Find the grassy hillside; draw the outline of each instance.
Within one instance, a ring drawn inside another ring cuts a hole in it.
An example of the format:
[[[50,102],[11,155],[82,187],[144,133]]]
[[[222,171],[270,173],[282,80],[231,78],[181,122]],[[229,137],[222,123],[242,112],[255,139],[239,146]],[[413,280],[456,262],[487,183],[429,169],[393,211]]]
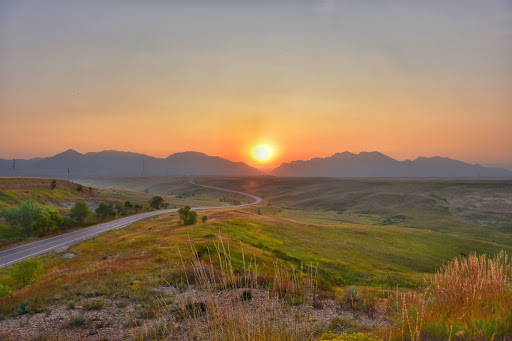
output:
[[[510,247],[498,244],[422,230],[391,226],[375,226],[351,224],[311,224],[280,218],[257,215],[246,210],[234,211],[227,209],[223,212],[201,212],[209,217],[208,222],[190,226],[179,225],[176,214],[169,214],[140,221],[123,229],[114,230],[73,246],[68,250],[76,254],[74,258],[64,258],[62,253],[54,253],[40,257],[42,264],[42,276],[33,284],[14,291],[11,298],[0,298],[0,313],[7,317],[25,312],[57,314],[63,309],[68,312],[62,328],[66,329],[67,319],[72,318],[75,305],[96,304],[121,307],[124,317],[117,327],[124,332],[172,318],[180,312],[168,313],[176,299],[173,292],[166,289],[168,284],[179,286],[185,279],[180,260],[190,260],[193,256],[190,245],[194,245],[197,256],[208,262],[210,251],[214,256],[213,261],[217,264],[215,247],[216,235],[221,235],[232,259],[235,273],[243,272],[243,253],[246,259],[256,257],[261,277],[270,276],[275,262],[300,269],[300,263],[318,265],[320,289],[339,293],[345,285],[365,286],[390,292],[397,288],[422,288],[424,274],[431,274],[444,263],[454,257],[475,251],[492,255]],[[0,284],[17,288],[8,269],[0,269]],[[355,316],[351,323],[357,326],[361,318]]]
[[[51,187],[52,179],[26,178],[0,178],[0,208],[17,206],[29,199],[34,200],[40,204],[45,205],[49,205],[59,207],[63,209],[68,208],[70,204],[79,200],[88,201],[100,201],[105,199],[95,191],[89,191],[89,189],[84,187],[83,191],[77,191],[77,183],[70,182],[63,180],[56,180],[57,187],[52,190]]]
[[[72,259],[63,259],[59,253],[41,257],[45,265],[45,272],[54,280],[61,284],[67,281],[67,274],[79,273],[88,278],[87,273],[100,274],[107,269],[115,274],[141,277],[162,275],[180,261],[178,247],[184,257],[190,257],[190,241],[207,258],[207,248],[214,252],[213,242],[219,233],[229,245],[235,264],[241,265],[241,246],[247,256],[256,256],[263,268],[272,266],[274,260],[293,266],[304,264],[317,264],[328,285],[361,285],[393,288],[397,285],[414,287],[422,283],[424,273],[432,273],[445,262],[459,255],[468,254],[472,251],[493,255],[504,249],[511,250],[509,246],[441,234],[435,232],[388,226],[374,226],[347,224],[327,225],[317,225],[295,222],[278,218],[260,216],[244,211],[228,211],[224,212],[204,212],[210,217],[207,223],[190,226],[179,225],[176,213],[155,217],[141,221],[122,229],[112,231],[71,247],[71,251],[78,255]],[[7,269],[1,269],[0,280],[7,281]],[[105,245],[111,246],[106,251]]]
[[[467,181],[445,180],[434,181],[418,180],[352,180],[328,178],[294,178],[252,177],[250,178],[198,178],[197,182],[220,187],[238,189],[252,193],[264,198],[267,205],[265,213],[297,220],[322,223],[338,223],[342,222],[381,226],[392,225],[425,229],[512,245],[512,181]]]

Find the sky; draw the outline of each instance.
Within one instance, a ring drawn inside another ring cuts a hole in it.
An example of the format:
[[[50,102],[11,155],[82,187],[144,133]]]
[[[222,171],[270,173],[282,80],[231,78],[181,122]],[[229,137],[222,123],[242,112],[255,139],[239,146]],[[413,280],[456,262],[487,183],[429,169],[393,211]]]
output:
[[[82,1],[0,0],[0,158],[25,158],[50,156],[70,148],[83,152],[106,150],[132,151],[160,157],[191,149],[268,169],[292,160],[329,156],[337,152],[379,151],[400,160],[439,155],[474,163],[512,167],[512,2],[508,0],[330,0],[284,0]],[[251,157],[253,148],[261,143],[274,148],[273,159],[260,164]]]

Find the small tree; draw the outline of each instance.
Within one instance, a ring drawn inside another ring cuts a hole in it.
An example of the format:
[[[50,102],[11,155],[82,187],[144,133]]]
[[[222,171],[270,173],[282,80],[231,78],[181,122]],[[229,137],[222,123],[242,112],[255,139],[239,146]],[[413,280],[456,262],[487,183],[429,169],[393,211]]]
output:
[[[82,192],[83,190],[83,186],[80,184],[79,184],[76,189],[78,192]]]
[[[50,186],[53,191],[57,186],[57,183],[55,179],[53,180],[52,181],[51,186]]]
[[[91,187],[88,188],[90,193],[91,192],[93,191],[93,187],[89,186]]]
[[[158,209],[161,207],[164,201],[164,200],[162,197],[158,196],[154,196],[149,200],[149,204],[151,208]]]
[[[124,204],[125,208],[129,209],[133,207],[133,205],[130,201],[126,201]]]
[[[100,219],[106,219],[115,216],[114,207],[112,203],[101,202],[98,207],[95,211],[97,215]]]
[[[198,216],[196,212],[191,210],[191,206],[186,206],[183,208],[178,209],[178,213],[180,217],[180,219],[184,225],[192,225],[196,223],[198,218]]]
[[[140,212],[142,209],[142,205],[138,204],[136,204],[135,203],[134,208],[136,212]]]
[[[75,205],[71,208],[70,212],[70,216],[80,225],[82,225],[87,217],[90,215],[90,211],[88,206],[85,202],[81,201],[79,201],[75,203]]]
[[[40,276],[41,272],[41,265],[38,259],[27,258],[23,261],[16,264],[11,267],[10,272],[11,277],[22,287],[26,286],[32,283]]]
[[[189,214],[187,221],[185,225],[191,225],[196,224],[198,219],[198,215],[197,212],[193,211],[190,211]]]
[[[118,204],[116,204],[115,207],[115,212],[120,215],[126,214],[125,213],[125,211],[124,206],[122,206]]]
[[[201,217],[202,222],[205,223],[207,221],[208,217],[205,215]]]

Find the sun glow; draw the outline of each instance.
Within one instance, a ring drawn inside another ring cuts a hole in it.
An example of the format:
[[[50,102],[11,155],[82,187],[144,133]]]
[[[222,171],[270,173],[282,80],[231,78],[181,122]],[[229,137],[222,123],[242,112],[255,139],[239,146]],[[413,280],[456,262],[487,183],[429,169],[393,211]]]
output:
[[[267,144],[259,144],[255,146],[254,146],[251,152],[252,158],[256,161],[260,163],[264,163],[270,161],[274,156],[274,148],[271,146]]]

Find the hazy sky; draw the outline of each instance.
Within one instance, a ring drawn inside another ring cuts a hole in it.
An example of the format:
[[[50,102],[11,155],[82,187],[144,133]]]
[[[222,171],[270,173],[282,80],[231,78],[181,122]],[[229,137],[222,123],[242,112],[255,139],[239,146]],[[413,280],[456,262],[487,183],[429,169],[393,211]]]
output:
[[[380,151],[398,159],[442,155],[473,163],[512,165],[512,1],[480,0],[344,0],[336,1],[276,0],[90,1],[48,1],[0,0],[0,158],[49,156],[69,148],[84,152],[110,149],[140,152],[163,157],[175,152],[194,150],[254,164],[249,157],[250,147],[261,142],[273,144],[279,153],[271,165],[291,160],[331,155],[343,151]]]

